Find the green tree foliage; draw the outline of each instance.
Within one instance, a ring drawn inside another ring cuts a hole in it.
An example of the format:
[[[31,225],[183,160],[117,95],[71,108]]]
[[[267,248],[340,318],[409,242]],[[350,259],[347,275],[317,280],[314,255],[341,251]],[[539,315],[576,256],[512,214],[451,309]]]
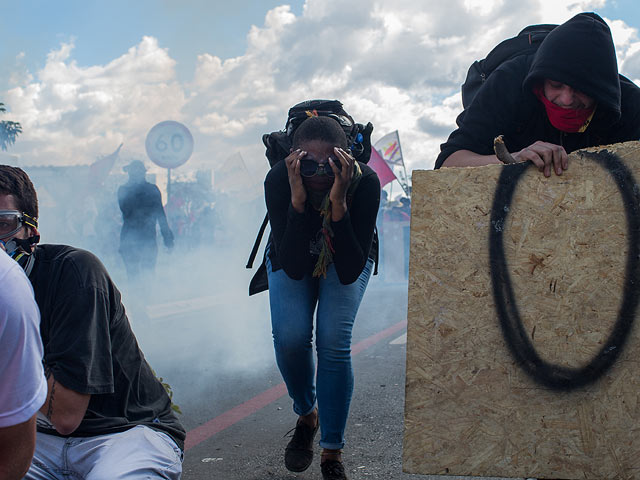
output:
[[[0,148],[4,151],[6,151],[8,147],[15,143],[17,136],[22,132],[22,128],[19,122],[7,121],[2,120],[4,121],[0,121]],[[6,109],[3,103],[0,103],[0,113],[6,112]]]
[[[179,406],[173,403],[172,398],[173,400],[173,392],[171,387],[167,382],[166,383],[162,377],[158,377],[152,367],[152,372],[154,376],[158,379],[165,389],[171,401],[171,409],[177,413],[182,415],[182,412]]]

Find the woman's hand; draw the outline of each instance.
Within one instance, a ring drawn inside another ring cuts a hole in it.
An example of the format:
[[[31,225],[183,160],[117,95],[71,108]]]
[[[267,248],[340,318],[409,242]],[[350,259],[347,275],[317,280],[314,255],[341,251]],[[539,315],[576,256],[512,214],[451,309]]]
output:
[[[329,195],[332,207],[332,221],[340,221],[344,216],[347,210],[346,195],[352,179],[355,159],[346,151],[338,147],[334,147],[334,151],[338,160],[341,165],[340,171],[330,157],[329,164],[334,173],[335,179]]]
[[[302,181],[302,178],[300,174],[300,161],[308,152],[297,149],[289,154],[285,159],[290,187],[291,193],[291,202],[294,209],[299,213],[303,213],[305,208],[305,204],[307,197],[307,193]]]

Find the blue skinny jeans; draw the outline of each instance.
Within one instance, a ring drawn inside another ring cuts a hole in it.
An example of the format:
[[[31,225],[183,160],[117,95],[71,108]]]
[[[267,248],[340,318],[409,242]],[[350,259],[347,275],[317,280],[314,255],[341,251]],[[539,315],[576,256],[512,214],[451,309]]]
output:
[[[276,361],[293,403],[293,410],[298,415],[306,415],[312,412],[317,400],[321,433],[320,446],[329,449],[341,449],[344,445],[344,433],[353,391],[354,379],[351,358],[351,343],[354,321],[373,268],[373,260],[369,258],[362,272],[356,281],[348,285],[340,284],[334,265],[328,266],[326,278],[317,278],[307,275],[301,280],[293,280],[281,269],[274,272],[267,256],[267,266],[272,327]],[[314,311],[316,315],[316,349],[318,366],[316,373],[313,351],[313,335]]]

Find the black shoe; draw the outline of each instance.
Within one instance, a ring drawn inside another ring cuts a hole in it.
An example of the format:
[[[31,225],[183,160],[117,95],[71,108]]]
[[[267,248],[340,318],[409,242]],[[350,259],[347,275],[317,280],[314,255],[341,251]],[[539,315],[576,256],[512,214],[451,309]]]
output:
[[[294,432],[293,437],[285,449],[285,465],[288,470],[294,472],[303,472],[309,467],[313,459],[313,442],[319,426],[319,421],[314,428],[298,419]]]
[[[328,459],[321,463],[321,469],[323,480],[347,480],[347,476],[346,476],[342,462],[337,460]]]

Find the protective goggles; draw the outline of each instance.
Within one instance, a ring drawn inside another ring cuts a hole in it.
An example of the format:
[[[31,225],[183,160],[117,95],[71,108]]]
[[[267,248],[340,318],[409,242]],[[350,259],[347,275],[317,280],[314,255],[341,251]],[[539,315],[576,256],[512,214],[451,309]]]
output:
[[[328,162],[322,164],[310,159],[300,159],[300,172],[301,176],[306,177],[312,177],[316,175],[323,174],[329,177],[334,177],[334,173],[331,166]],[[341,171],[343,165],[336,159],[332,158],[335,166],[337,167],[338,171]]]
[[[30,226],[37,229],[37,220],[29,215],[20,212],[16,210],[0,210],[0,238],[6,238],[18,232],[23,225]]]

